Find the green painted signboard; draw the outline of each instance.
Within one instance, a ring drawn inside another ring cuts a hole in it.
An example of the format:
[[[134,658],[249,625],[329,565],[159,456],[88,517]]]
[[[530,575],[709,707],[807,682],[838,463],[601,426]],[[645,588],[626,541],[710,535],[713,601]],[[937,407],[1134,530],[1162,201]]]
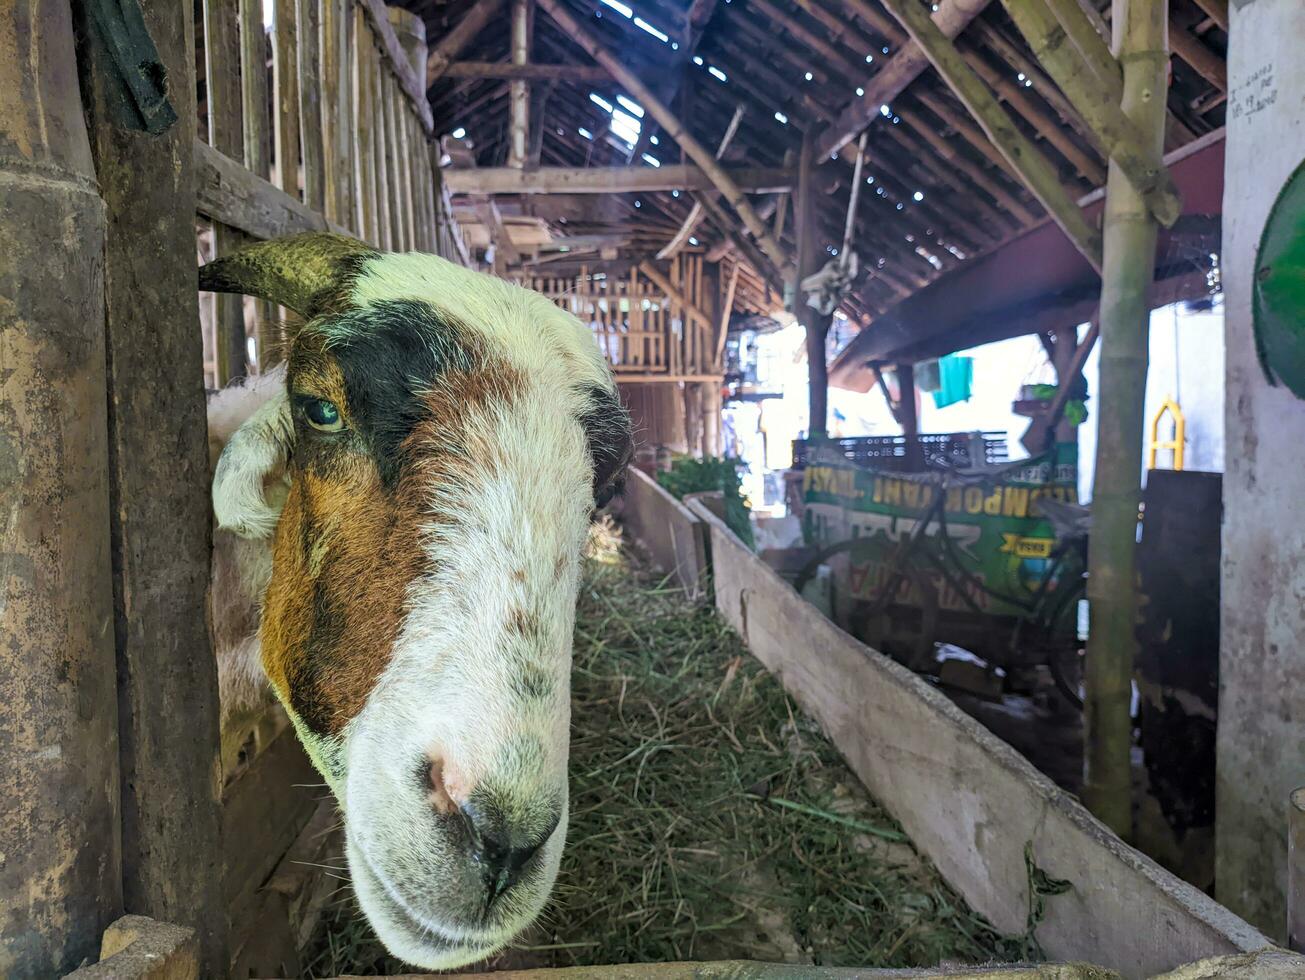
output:
[[[816,454],[803,473],[805,543],[820,548],[851,540],[865,541],[849,552],[845,588],[850,599],[876,600],[891,580],[900,546],[942,496],[941,516],[934,512],[916,548],[931,552],[945,566],[961,574],[931,576],[940,609],[1019,617],[1025,614],[1054,567],[1055,532],[1037,506],[1042,498],[1077,503],[1077,445],[1070,443],[982,476],[937,472],[907,474],[857,466],[835,456]],[[920,604],[918,573],[904,581],[895,601],[906,605]],[[919,553],[911,559],[918,570],[937,565]]]

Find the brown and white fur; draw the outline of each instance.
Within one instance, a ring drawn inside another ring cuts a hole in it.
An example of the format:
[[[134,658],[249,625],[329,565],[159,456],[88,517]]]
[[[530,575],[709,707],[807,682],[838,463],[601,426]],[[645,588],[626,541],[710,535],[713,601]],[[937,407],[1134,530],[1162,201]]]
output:
[[[343,809],[350,871],[363,911],[392,953],[424,968],[447,968],[474,961],[503,946],[541,912],[556,876],[566,832],[570,656],[580,557],[596,498],[610,491],[629,457],[629,424],[596,343],[579,321],[536,294],[425,254],[377,254],[347,239],[318,234],[264,244],[201,271],[201,287],[261,295],[299,310],[307,320],[290,341],[285,368],[213,396],[208,409],[216,526],[211,607],[225,717],[258,702],[270,685]],[[322,430],[323,401],[339,411],[340,429]]]

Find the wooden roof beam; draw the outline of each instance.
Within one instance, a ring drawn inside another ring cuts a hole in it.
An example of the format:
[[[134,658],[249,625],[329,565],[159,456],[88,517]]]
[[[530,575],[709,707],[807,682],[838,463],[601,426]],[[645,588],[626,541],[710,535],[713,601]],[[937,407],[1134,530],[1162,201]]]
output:
[[[685,245],[697,227],[703,215],[702,205],[695,201],[680,227],[668,243],[657,253],[656,258],[660,260],[673,256]],[[745,107],[741,103],[736,109],[730,123],[721,139],[716,152],[716,159],[722,159],[737,131],[745,111]]]
[[[749,8],[760,13],[775,26],[780,28],[831,66],[836,67],[849,79],[856,79],[863,71],[864,66],[855,64],[833,45],[803,25],[795,18],[790,16],[768,0],[750,0]]]
[[[650,192],[678,190],[706,190],[718,187],[717,179],[727,181],[739,197],[747,193],[768,193],[787,189],[793,185],[796,176],[790,171],[778,169],[725,168],[716,163],[714,176],[692,164],[666,164],[659,167],[541,167],[536,169],[502,168],[448,169],[443,172],[444,182],[453,194],[601,194]]]
[[[956,93],[1001,152],[1095,270],[1102,268],[1102,234],[1089,223],[1071,195],[1060,182],[1057,172],[1038,149],[1017,127],[951,41],[922,7],[909,0],[884,0],[885,4],[926,54],[940,75]]]
[[[427,89],[443,75],[448,66],[503,8],[505,0],[478,0],[475,5],[462,18],[438,43],[431,47],[427,57],[426,80]]]
[[[1102,186],[1106,178],[1106,169],[1097,159],[1077,145],[1044,105],[1033,100],[1029,90],[1018,84],[1004,72],[997,72],[981,50],[961,46],[958,51],[974,73],[978,75],[994,93],[1008,104],[1015,113],[1032,127],[1038,137],[1057,150],[1092,187]]]
[[[857,138],[880,113],[880,107],[898,97],[929,65],[929,60],[917,44],[912,41],[907,43],[862,86],[865,93],[847,106],[839,115],[837,120],[815,138],[815,159],[826,159]],[[946,38],[956,38],[986,7],[991,0],[941,0],[938,11],[933,14],[933,21]],[[842,0],[855,14],[856,8],[847,0]]]
[[[778,242],[774,240],[763,222],[746,198],[743,191],[727,170],[716,161],[713,154],[693,137],[681,122],[634,73],[602,46],[585,27],[574,18],[563,0],[538,0],[539,4],[563,30],[597,62],[609,71],[645,109],[646,113],[659,124],[668,137],[678,144],[736,211],[762,250],[788,279],[791,271],[791,261]],[[637,173],[649,168],[635,167],[628,169]]]
[[[1079,33],[1088,35],[1100,44],[1100,37],[1083,14],[1075,0],[1001,0],[1041,64],[1045,66],[1061,89],[1097,134],[1111,157],[1141,196],[1156,220],[1166,227],[1171,226],[1181,212],[1181,201],[1171,176],[1157,154],[1148,153],[1141,129],[1123,113],[1118,99],[1112,99],[1109,88],[1102,84],[1091,64],[1074,45],[1064,44],[1065,37]],[[1077,32],[1072,31],[1058,19],[1062,14],[1061,7],[1065,17],[1077,23]],[[1051,5],[1058,5],[1054,15]]]
[[[1227,92],[1228,87],[1226,62],[1185,27],[1176,21],[1171,15],[1169,19],[1169,38],[1171,50],[1203,78],[1221,92]]]
[[[531,63],[527,64],[515,64],[508,62],[455,62],[448,65],[442,75],[447,78],[468,79],[490,79],[542,81],[569,81],[590,84],[610,81],[608,73],[599,66]]]

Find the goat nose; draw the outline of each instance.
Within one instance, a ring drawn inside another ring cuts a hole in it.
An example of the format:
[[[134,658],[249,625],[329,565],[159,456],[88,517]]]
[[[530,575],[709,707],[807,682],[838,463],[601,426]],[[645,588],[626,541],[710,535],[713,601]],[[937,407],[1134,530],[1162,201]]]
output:
[[[481,808],[469,803],[460,808],[469,832],[471,858],[479,865],[487,893],[485,909],[487,913],[497,898],[517,883],[530,861],[551,836],[560,819],[560,814],[553,817],[541,834],[528,836],[512,834],[500,821],[489,817]]]

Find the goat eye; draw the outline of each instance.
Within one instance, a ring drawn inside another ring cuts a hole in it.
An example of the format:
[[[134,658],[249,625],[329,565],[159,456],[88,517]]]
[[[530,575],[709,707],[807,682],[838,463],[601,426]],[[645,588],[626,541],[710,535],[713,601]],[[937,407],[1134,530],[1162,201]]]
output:
[[[320,399],[313,399],[306,402],[304,409],[305,416],[310,425],[321,431],[330,432],[337,432],[343,429],[344,425],[338,407],[331,401]]]

